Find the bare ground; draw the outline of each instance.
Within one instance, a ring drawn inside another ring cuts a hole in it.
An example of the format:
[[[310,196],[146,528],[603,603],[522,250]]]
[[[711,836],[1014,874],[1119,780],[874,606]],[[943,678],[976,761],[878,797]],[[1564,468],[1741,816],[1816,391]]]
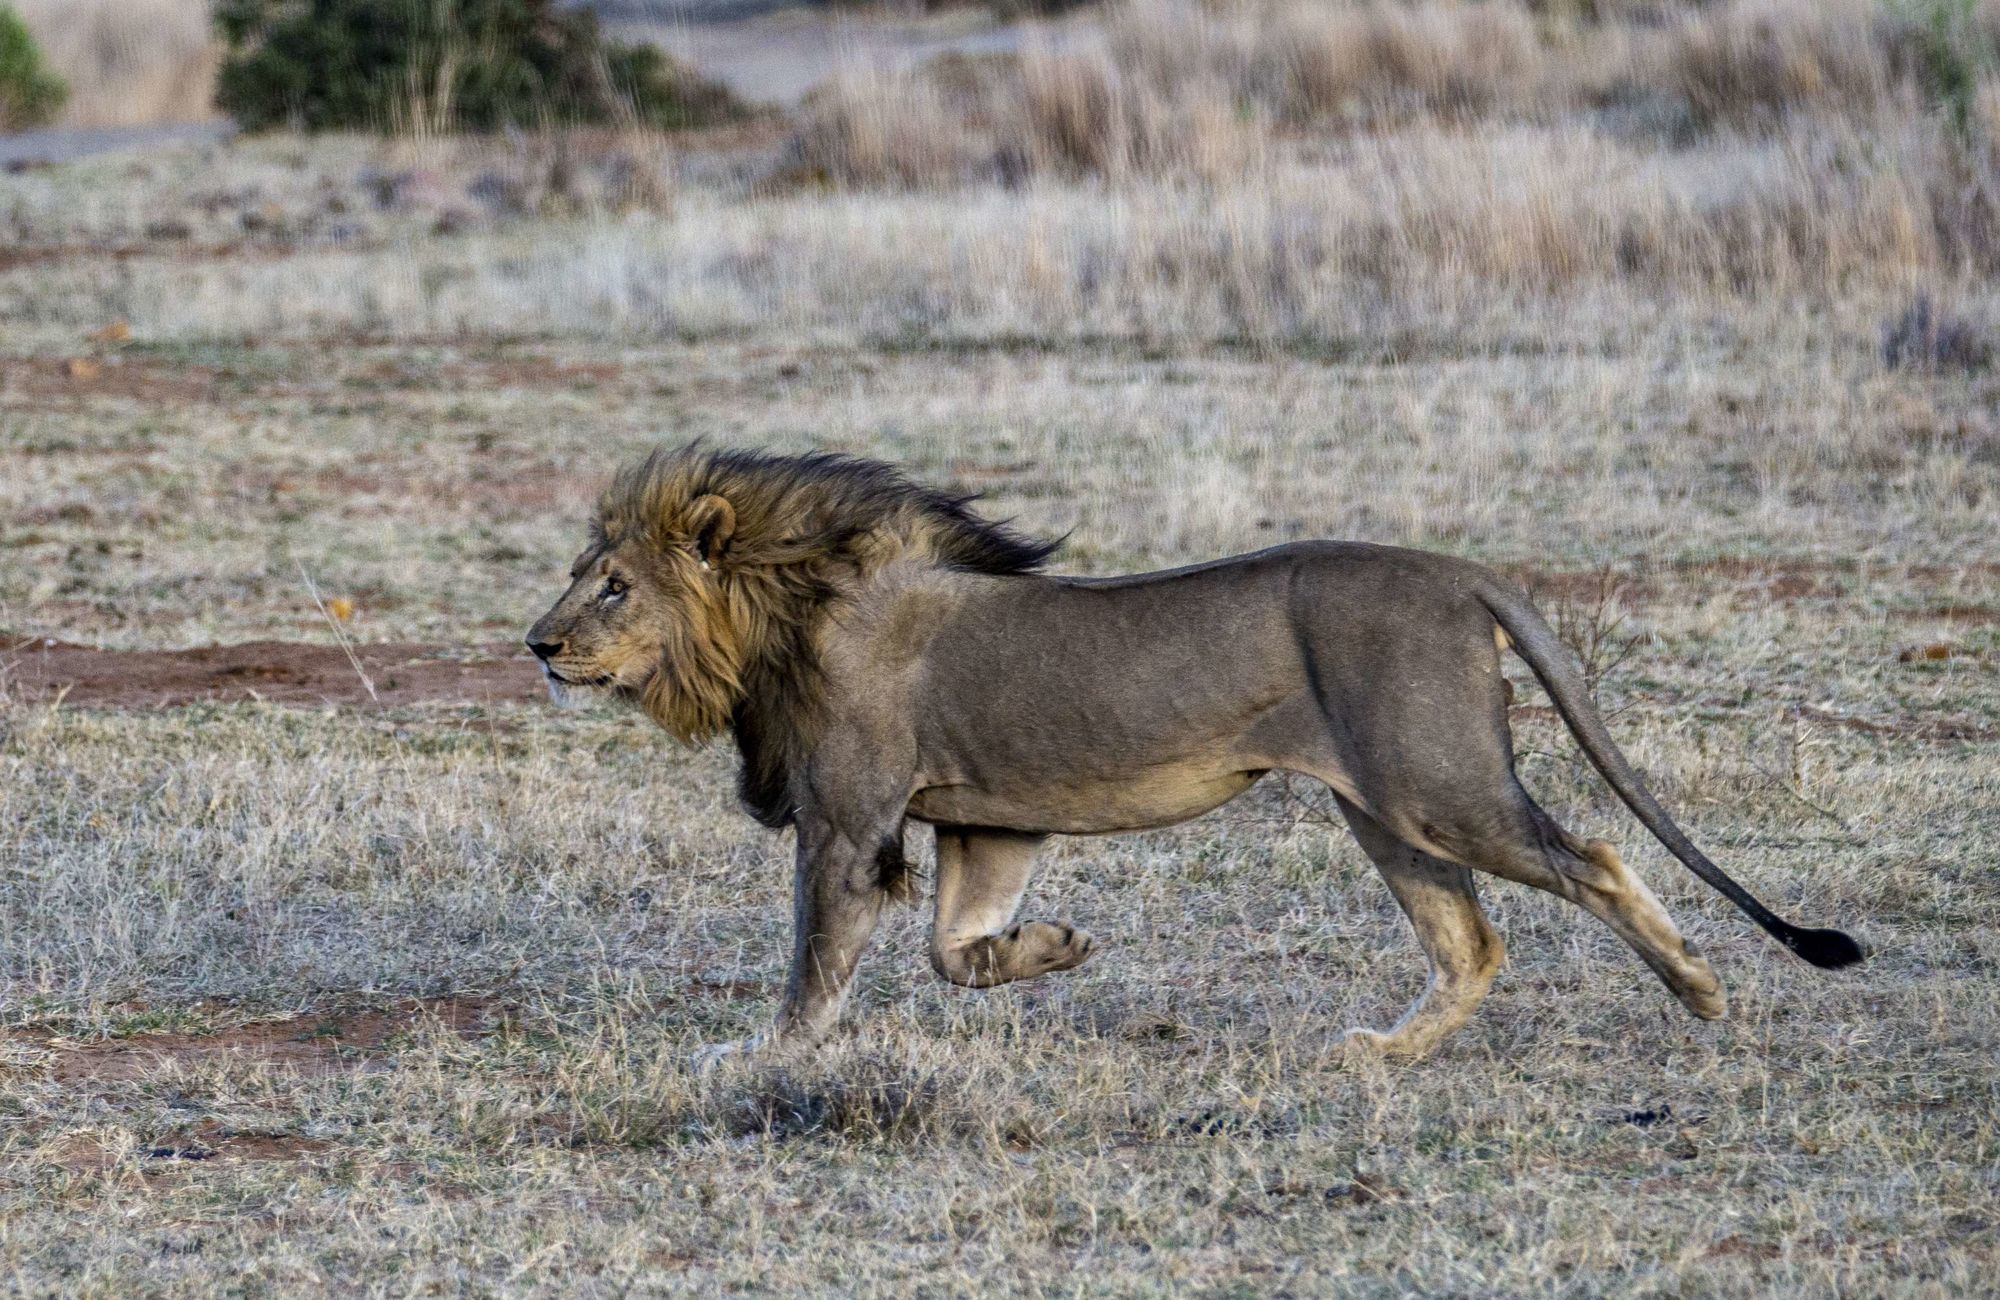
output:
[[[540,674],[530,657],[501,646],[457,648],[411,644],[317,645],[265,641],[173,651],[108,651],[45,639],[0,641],[0,689],[25,705],[57,700],[73,708],[150,708],[247,701],[294,705],[412,705],[436,702],[482,705],[528,701],[545,696]]]

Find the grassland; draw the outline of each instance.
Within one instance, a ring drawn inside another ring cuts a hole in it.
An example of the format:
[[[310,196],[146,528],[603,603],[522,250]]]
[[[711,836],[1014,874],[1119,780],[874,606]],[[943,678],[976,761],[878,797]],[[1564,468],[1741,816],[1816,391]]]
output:
[[[270,139],[0,178],[0,633],[131,649],[336,637],[324,601],[350,603],[340,636],[461,648],[512,640],[554,592],[608,468],[663,439],[847,450],[892,458],[1040,532],[1069,532],[1066,567],[1104,573],[1330,534],[1474,555],[1531,582],[1597,664],[1614,731],[1702,844],[1783,913],[1853,928],[1875,953],[1858,972],[1829,977],[1788,958],[1648,842],[1580,761],[1522,673],[1515,726],[1525,780],[1567,825],[1616,840],[1723,974],[1732,1018],[1692,1022],[1611,935],[1575,909],[1497,883],[1487,894],[1511,959],[1481,1016],[1429,1061],[1389,1067],[1339,1055],[1341,1028],[1392,1021],[1424,979],[1405,921],[1314,790],[1271,783],[1217,815],[1166,832],[1056,845],[1027,906],[1092,928],[1105,947],[1080,972],[977,994],[929,974],[918,911],[885,923],[838,1041],[786,1069],[695,1076],[692,1049],[755,1029],[773,1010],[788,946],[789,845],[735,811],[727,749],[678,752],[637,716],[458,701],[80,709],[24,684],[20,647],[0,657],[0,1271],[23,1293],[712,1293],[1957,1295],[1983,1292],[2000,1257],[2000,391],[1983,201],[1996,169],[1896,58],[1894,24],[1765,48],[1861,59],[1866,75],[1686,79],[1741,7],[1712,6],[1681,27],[1628,17],[1550,30],[1544,7],[1477,97],[1410,98],[1430,74],[1303,101],[1251,51],[1179,86],[1230,84],[1253,150],[1222,169],[1119,146],[1002,174],[1042,116],[1005,117],[1001,98],[1063,81],[1033,61],[937,70],[938,85],[850,85],[845,107],[688,141],[612,136],[485,142]],[[866,105],[915,93],[966,110],[913,164],[872,173],[841,162]],[[1102,58],[1118,86],[1148,88],[1144,42],[1116,24],[1048,59]],[[1402,35],[1458,49],[1449,5]],[[1134,89],[1131,114],[1202,111]]]

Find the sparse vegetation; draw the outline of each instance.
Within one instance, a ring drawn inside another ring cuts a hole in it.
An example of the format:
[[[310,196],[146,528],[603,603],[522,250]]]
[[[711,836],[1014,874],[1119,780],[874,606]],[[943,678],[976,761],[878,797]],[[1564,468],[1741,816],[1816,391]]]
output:
[[[778,124],[676,139],[615,128],[440,138],[287,135],[0,174],[0,1178],[0,1274],[22,1293],[415,1292],[1983,1295],[2000,1254],[2000,824],[2000,417],[1996,73],[1975,61],[1966,134],[1916,53],[1910,8],[1625,0],[1332,5],[1239,1],[1108,9],[1025,49],[856,75]],[[1213,818],[1144,835],[1057,843],[1027,905],[1090,926],[1105,948],[1073,975],[972,994],[929,973],[921,909],[887,918],[837,1042],[780,1070],[696,1076],[693,1048],[754,1030],[775,1006],[788,950],[790,846],[735,811],[727,748],[681,753],[633,714],[558,711],[480,689],[560,582],[606,471],[661,439],[880,454],[1066,545],[1063,568],[1110,574],[1324,535],[1446,549],[1534,585],[1600,683],[1621,741],[1704,847],[1782,911],[1855,928],[1874,955],[1837,978],[1792,961],[1654,849],[1575,754],[1526,671],[1509,663],[1522,778],[1566,825],[1614,840],[1723,974],[1732,1018],[1690,1021],[1607,930],[1558,901],[1497,882],[1485,890],[1510,957],[1480,1018],[1432,1060],[1386,1068],[1331,1052],[1341,1028],[1393,1019],[1424,977],[1407,925],[1317,787],[1275,782]],[[154,707],[138,660],[115,698],[52,689],[30,661],[46,638],[133,651],[256,640],[357,643],[372,686],[325,687],[284,654],[176,661],[233,702]]]
[[[1990,81],[2000,50],[2000,8],[1977,0],[1909,0],[1908,41],[1914,48],[1918,71],[1928,96],[1942,108],[1961,140],[1971,143],[1979,117],[1982,81]]]

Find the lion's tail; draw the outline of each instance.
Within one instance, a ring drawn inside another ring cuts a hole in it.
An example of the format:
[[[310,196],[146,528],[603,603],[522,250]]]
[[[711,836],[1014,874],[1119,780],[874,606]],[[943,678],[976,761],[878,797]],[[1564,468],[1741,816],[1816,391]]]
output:
[[[1531,668],[1592,764],[1647,829],[1695,874],[1715,888],[1794,953],[1819,968],[1840,968],[1862,961],[1864,951],[1854,939],[1839,930],[1799,928],[1778,917],[1697,848],[1652,795],[1609,734],[1582,677],[1556,633],[1523,595],[1496,580],[1487,582],[1477,594],[1510,639],[1514,649]]]

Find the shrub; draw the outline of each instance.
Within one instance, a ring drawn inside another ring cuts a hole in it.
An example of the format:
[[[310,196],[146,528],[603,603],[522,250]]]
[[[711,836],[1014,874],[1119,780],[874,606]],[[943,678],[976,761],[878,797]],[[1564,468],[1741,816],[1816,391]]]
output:
[[[787,152],[787,170],[796,178],[818,183],[863,186],[925,187],[950,185],[987,169],[993,151],[989,142],[963,122],[963,110],[929,79],[915,76],[885,76],[866,69],[848,73],[811,96],[799,112]]]
[[[45,69],[40,51],[26,26],[10,6],[0,5],[0,130],[19,130],[47,124],[60,109],[67,95],[67,88],[63,81]]]
[[[304,129],[491,130],[510,125],[637,124],[668,128],[698,125],[736,115],[738,108],[729,91],[695,77],[655,47],[606,41],[590,9],[558,9],[553,0],[220,0],[216,21],[231,50],[218,82],[217,104],[249,131],[293,124]]]

